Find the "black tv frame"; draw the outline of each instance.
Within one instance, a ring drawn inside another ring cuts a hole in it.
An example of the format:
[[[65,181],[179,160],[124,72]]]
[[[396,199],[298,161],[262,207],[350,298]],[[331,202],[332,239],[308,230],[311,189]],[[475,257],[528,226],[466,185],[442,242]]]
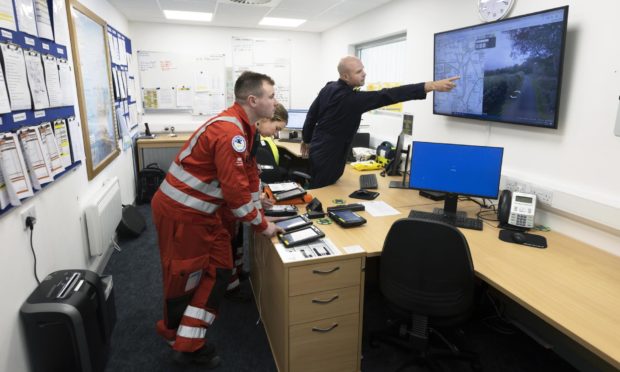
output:
[[[547,125],[509,120],[501,120],[494,117],[485,117],[484,114],[470,114],[466,113],[458,114],[448,114],[435,111],[435,94],[433,97],[433,114],[454,117],[484,121],[512,124],[548,129],[557,129],[560,109],[561,94],[563,71],[564,59],[566,43],[567,26],[569,5],[560,7],[553,8],[540,11],[481,24],[454,29],[437,33],[434,34],[433,61],[433,72],[434,80],[438,79],[435,68],[436,64],[435,46],[436,40],[438,35],[480,27],[487,27],[490,25],[503,23],[517,19],[555,11],[564,9],[563,30],[560,51],[560,61],[558,69],[558,80],[556,88],[557,93],[555,105],[556,109],[554,115],[552,126]],[[446,78],[449,76],[441,77],[441,79]]]

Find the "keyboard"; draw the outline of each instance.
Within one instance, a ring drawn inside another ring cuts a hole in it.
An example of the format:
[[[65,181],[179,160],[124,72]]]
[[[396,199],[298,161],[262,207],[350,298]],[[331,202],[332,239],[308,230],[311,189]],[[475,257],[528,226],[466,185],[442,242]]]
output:
[[[470,218],[466,217],[464,213],[457,213],[457,217],[450,217],[446,216],[442,213],[433,212],[435,213],[414,210],[410,210],[409,218],[415,218],[430,221],[436,221],[446,223],[458,227],[475,230],[483,230],[483,225],[482,220],[478,219]]]
[[[377,189],[378,187],[378,183],[377,179],[376,174],[363,174],[365,175],[360,175],[359,179],[360,189]]]

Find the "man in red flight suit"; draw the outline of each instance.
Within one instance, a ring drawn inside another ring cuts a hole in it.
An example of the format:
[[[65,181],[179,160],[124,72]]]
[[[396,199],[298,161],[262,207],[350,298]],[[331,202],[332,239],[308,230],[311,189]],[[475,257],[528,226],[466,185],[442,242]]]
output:
[[[213,344],[206,342],[206,331],[216,317],[219,303],[225,292],[233,265],[232,261],[229,232],[216,211],[220,208],[228,208],[238,220],[249,222],[255,230],[270,237],[282,230],[267,220],[259,206],[259,181],[255,163],[251,155],[256,130],[254,123],[263,118],[273,117],[275,104],[273,80],[266,75],[245,71],[234,84],[235,104],[201,126],[182,147],[151,203],[154,222],[157,228],[163,277],[164,305],[164,318],[157,323],[157,331],[173,346],[175,361],[205,364],[209,368],[217,366],[219,362]]]

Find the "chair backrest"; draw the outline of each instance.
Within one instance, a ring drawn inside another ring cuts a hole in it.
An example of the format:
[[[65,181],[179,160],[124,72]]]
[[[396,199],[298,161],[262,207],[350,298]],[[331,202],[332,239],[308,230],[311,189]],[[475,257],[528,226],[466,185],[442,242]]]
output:
[[[263,182],[268,183],[281,182],[287,179],[287,170],[276,164],[275,157],[270,146],[266,142],[263,146],[261,142],[258,146],[256,153],[256,161],[261,169],[260,177]]]
[[[386,238],[381,256],[380,271],[380,285],[381,291],[388,301],[402,309],[416,314],[425,315],[431,318],[446,318],[463,316],[473,309],[474,283],[474,271],[468,244],[462,233],[453,226],[438,222],[407,218],[396,221],[392,226]]]

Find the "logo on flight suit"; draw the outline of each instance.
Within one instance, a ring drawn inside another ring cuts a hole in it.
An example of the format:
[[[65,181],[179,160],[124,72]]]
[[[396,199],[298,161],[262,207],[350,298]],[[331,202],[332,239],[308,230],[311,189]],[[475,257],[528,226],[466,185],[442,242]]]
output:
[[[236,135],[232,140],[232,146],[235,151],[241,153],[245,152],[246,148],[246,141],[244,137],[240,135]]]

